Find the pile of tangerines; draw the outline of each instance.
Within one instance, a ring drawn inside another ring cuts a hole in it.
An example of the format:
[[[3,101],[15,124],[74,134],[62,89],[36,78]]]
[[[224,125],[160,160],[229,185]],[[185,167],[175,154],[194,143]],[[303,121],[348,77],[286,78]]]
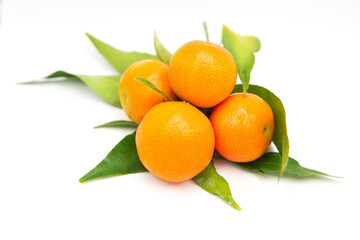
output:
[[[263,99],[256,95],[248,93],[241,93],[231,94],[236,84],[238,73],[234,58],[225,48],[213,43],[201,41],[191,41],[180,47],[173,56],[169,64],[156,60],[144,60],[136,62],[129,66],[122,76],[119,86],[119,93],[120,101],[128,117],[139,125],[136,134],[136,146],[140,160],[147,170],[161,179],[172,182],[181,182],[192,178],[205,169],[212,159],[215,150],[226,159],[236,162],[249,162],[255,160],[264,154],[271,142],[275,127],[273,113],[270,107]],[[136,80],[136,78],[144,78],[169,97],[166,98],[146,85]]]

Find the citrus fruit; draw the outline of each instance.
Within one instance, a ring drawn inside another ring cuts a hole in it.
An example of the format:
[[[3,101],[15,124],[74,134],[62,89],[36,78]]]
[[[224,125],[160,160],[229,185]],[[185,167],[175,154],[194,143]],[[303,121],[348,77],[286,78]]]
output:
[[[215,140],[213,129],[209,119],[199,110],[188,103],[182,102],[164,102],[153,107],[145,116],[139,126],[136,135],[136,146],[140,160],[147,169],[154,175],[164,180],[172,182],[181,182],[192,178],[205,169],[211,160],[214,152]]]
[[[129,66],[124,73],[121,78],[119,86],[119,95],[120,101],[124,110],[130,119],[137,123],[140,123],[145,114],[155,105],[167,100],[160,94],[144,84],[134,79],[137,77],[143,78],[154,84],[159,89],[173,99],[177,99],[170,86],[168,75],[169,66],[163,62],[155,60],[142,60],[137,62],[136,62]]]
[[[169,75],[171,87],[178,97],[198,107],[207,108],[213,107],[225,99],[233,90],[236,83],[237,75],[237,69],[235,61],[231,54],[224,48],[213,43],[197,40],[186,43],[176,51],[171,60],[169,66]]]
[[[214,109],[210,116],[210,120],[214,130],[216,142],[215,147],[220,154],[227,159],[236,162],[249,162],[255,160],[264,154],[271,142],[275,127],[273,113],[271,108],[263,99],[256,95],[248,93],[245,95],[240,93],[230,95],[229,97],[217,106]]]

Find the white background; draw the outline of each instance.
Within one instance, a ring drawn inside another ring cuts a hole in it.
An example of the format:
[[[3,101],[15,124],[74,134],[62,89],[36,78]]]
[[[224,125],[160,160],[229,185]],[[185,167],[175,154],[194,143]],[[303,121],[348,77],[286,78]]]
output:
[[[173,3],[169,1],[79,1],[3,0],[0,9],[0,239],[259,239],[359,239],[359,138],[360,134],[359,117],[360,10],[359,1],[329,1],[184,1]],[[318,177],[302,179],[294,177],[284,177],[278,185],[275,174],[266,177],[237,168],[229,163],[216,161],[217,171],[228,180],[234,197],[243,210],[236,211],[219,198],[204,191],[191,181],[175,184],[164,182],[147,173],[115,177],[79,184],[78,179],[102,160],[117,142],[132,131],[131,129],[92,129],[96,125],[118,119],[127,119],[124,112],[106,103],[79,81],[23,86],[15,83],[39,78],[61,69],[75,74],[104,75],[115,73],[84,35],[85,31],[122,50],[154,53],[152,41],[155,28],[161,41],[172,52],[187,41],[204,38],[202,20],[207,20],[211,42],[220,43],[221,25],[226,24],[238,34],[259,36],[263,47],[257,55],[251,83],[267,87],[281,98],[286,108],[290,143],[290,154],[304,166],[344,177],[343,181]]]

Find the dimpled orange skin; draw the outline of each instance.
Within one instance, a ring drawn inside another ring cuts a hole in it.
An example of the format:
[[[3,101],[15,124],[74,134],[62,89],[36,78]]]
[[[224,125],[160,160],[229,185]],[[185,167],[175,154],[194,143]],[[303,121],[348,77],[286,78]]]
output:
[[[191,179],[205,169],[212,159],[215,145],[215,139],[213,130],[210,121],[203,113],[193,106],[188,103],[182,102],[165,102],[157,105],[150,110],[138,127],[136,135],[136,145],[139,157],[144,166],[154,175],[164,180],[172,182],[181,182]]]
[[[180,98],[198,107],[207,108],[213,107],[225,99],[233,90],[236,83],[237,75],[237,68],[236,63],[233,57],[225,48],[213,43],[197,40],[186,43],[176,51],[171,60],[169,66],[170,66],[169,73],[171,87]]]
[[[242,93],[230,95],[227,99],[217,106],[214,109],[210,116],[210,120],[212,124],[215,134],[216,144],[215,148],[222,156],[229,160],[236,162],[249,162],[255,160],[264,154],[271,142],[275,127],[273,113],[270,107],[263,99],[256,95],[247,93],[245,97]]]
[[[143,78],[149,81],[166,94],[173,99],[178,99],[172,90],[169,82],[168,73],[169,66],[163,62],[155,60],[141,60],[129,66],[124,73],[121,78],[119,86],[119,95],[120,101],[124,110],[131,120],[139,124],[147,112],[154,106],[164,101],[168,101],[164,97],[149,87],[134,79],[137,77]]]

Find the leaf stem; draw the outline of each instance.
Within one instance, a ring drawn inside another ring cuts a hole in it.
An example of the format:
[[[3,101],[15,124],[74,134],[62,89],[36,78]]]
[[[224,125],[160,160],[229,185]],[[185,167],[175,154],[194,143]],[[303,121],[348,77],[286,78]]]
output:
[[[210,42],[208,32],[207,25],[205,21],[204,20],[203,25],[206,36],[206,41],[209,42]]]

